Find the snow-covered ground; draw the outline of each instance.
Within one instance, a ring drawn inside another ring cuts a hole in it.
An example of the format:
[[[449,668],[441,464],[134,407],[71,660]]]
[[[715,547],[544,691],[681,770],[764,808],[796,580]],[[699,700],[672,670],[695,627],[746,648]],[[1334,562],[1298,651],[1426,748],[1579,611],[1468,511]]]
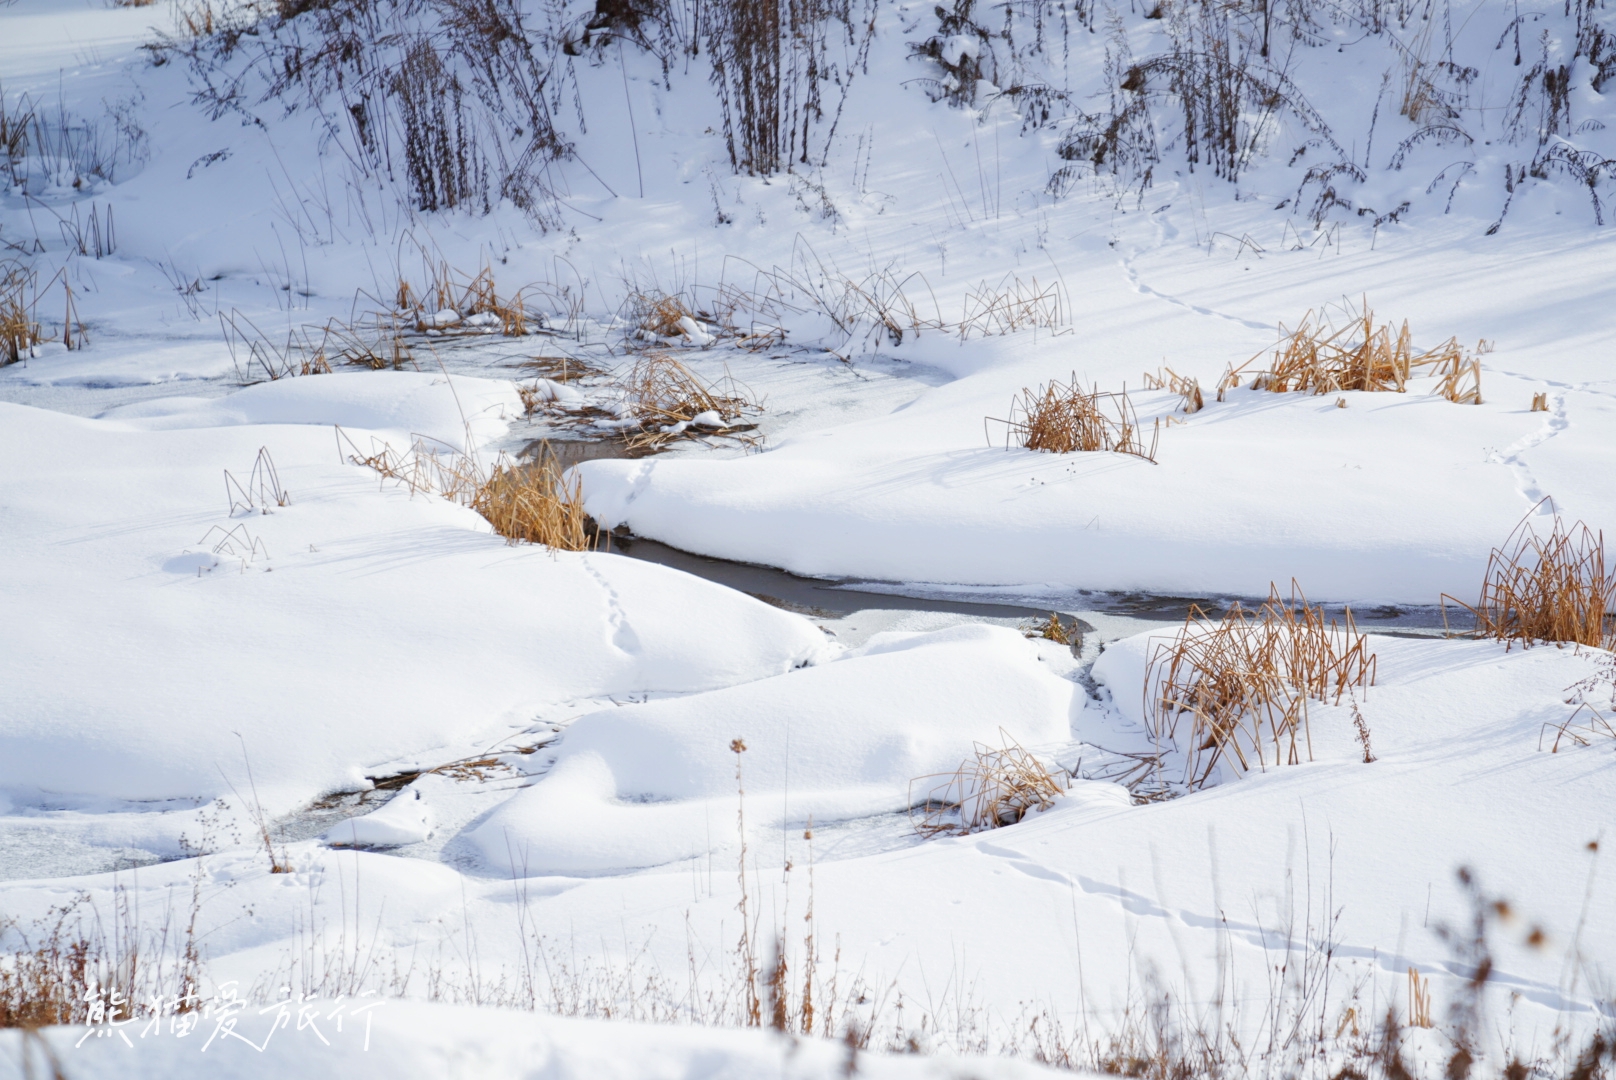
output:
[[[1461,1045],[1495,1073],[1512,1053],[1555,1076],[1612,1014],[1616,911],[1606,847],[1616,836],[1615,666],[1606,650],[1442,638],[1442,596],[1474,602],[1492,551],[1522,521],[1616,523],[1616,307],[1610,303],[1613,12],[1596,0],[1530,12],[1500,3],[1032,3],[994,7],[869,0],[828,23],[806,153],[765,176],[731,167],[736,126],[682,4],[490,3],[485,12],[523,12],[521,34],[482,36],[468,3],[0,0],[0,272],[44,337],[0,375],[0,1016],[36,948],[86,939],[112,965],[69,987],[92,1020],[34,1037],[0,1029],[0,1075],[169,1076],[1030,1076],[1050,1065],[1145,1072],[1201,1057],[1161,1033],[1208,1032],[1230,1073],[1387,1070],[1372,1046],[1392,1014],[1416,1076],[1438,1076]],[[1366,627],[1374,680],[1308,704],[1295,763],[1222,764],[1203,787],[1184,768],[1208,747],[1165,735],[1147,705],[1187,610],[1291,589]],[[485,471],[547,441],[566,461],[609,551],[511,545],[468,506],[378,475],[360,459],[418,444]],[[1479,404],[1448,401],[1427,368],[1401,392],[1273,393],[1253,387],[1279,336],[1311,312],[1344,327],[1368,308],[1429,350],[1454,337],[1481,366]],[[1129,395],[1155,459],[1103,451],[1045,455],[1006,442],[1017,395],[1071,379]],[[620,446],[625,383],[653,352],[750,401],[649,457]],[[1055,778],[1046,804],[1004,828],[936,831],[963,763],[1020,748]],[[1233,88],[1234,159],[1180,107],[1196,77]],[[528,331],[510,335],[464,301],[481,271]],[[112,985],[167,996],[124,1027],[97,1013]],[[671,296],[695,317],[652,334],[648,307]],[[1204,409],[1151,380],[1162,368],[1199,381]],[[383,371],[343,361],[357,342],[388,358]],[[359,25],[353,52],[313,48]],[[169,1016],[189,976],[199,1009]],[[517,39],[538,67],[505,66]]]

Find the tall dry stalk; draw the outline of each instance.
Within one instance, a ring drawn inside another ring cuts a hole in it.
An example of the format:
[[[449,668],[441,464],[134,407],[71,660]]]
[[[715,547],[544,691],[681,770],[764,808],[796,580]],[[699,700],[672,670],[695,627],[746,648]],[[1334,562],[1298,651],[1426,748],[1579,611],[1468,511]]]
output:
[[[1282,599],[1276,587],[1255,613],[1235,604],[1217,621],[1193,605],[1184,626],[1171,642],[1158,645],[1149,657],[1144,688],[1145,715],[1158,744],[1179,748],[1185,759],[1184,785],[1192,790],[1207,784],[1218,764],[1227,761],[1241,772],[1311,760],[1307,700],[1338,703],[1351,689],[1374,684],[1376,659],[1347,611],[1342,625],[1324,618],[1322,608],[1309,605],[1293,581],[1291,599]],[[1179,731],[1187,719],[1188,732]]]
[[[1616,567],[1606,560],[1602,532],[1593,532],[1581,520],[1568,528],[1556,511],[1548,537],[1540,537],[1532,525],[1532,517],[1550,500],[1544,500],[1518,524],[1502,546],[1491,551],[1478,602],[1473,606],[1443,594],[1444,611],[1449,600],[1475,615],[1476,635],[1526,647],[1539,642],[1564,642],[1609,649],[1616,648]]]

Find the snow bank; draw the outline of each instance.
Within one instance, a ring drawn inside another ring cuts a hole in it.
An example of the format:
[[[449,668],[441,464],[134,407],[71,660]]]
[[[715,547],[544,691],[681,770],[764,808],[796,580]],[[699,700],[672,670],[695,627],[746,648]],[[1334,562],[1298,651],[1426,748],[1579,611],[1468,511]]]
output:
[[[566,731],[553,772],[494,812],[471,836],[488,859],[534,872],[594,872],[654,865],[701,854],[733,834],[737,757],[729,747],[737,737],[746,743],[741,759],[749,821],[762,828],[783,821],[827,821],[906,809],[912,779],[956,770],[977,742],[1003,746],[1006,737],[1030,746],[1068,741],[1072,716],[1087,700],[1074,684],[1051,673],[1038,657],[1037,647],[1013,631],[980,625],[964,625],[925,635],[883,635],[839,661],[712,693],[618,708],[582,717]]]
[[[904,411],[782,442],[771,452],[727,460],[593,461],[580,465],[588,506],[597,519],[702,554],[777,566],[801,574],[949,583],[1266,595],[1270,584],[1296,578],[1313,598],[1431,604],[1443,593],[1475,596],[1489,553],[1543,494],[1553,494],[1563,510],[1594,523],[1616,519],[1616,498],[1597,470],[1569,468],[1572,461],[1604,461],[1611,409],[1592,392],[1576,401],[1588,424],[1569,427],[1553,414],[1530,414],[1528,389],[1499,390],[1496,404],[1458,406],[1431,395],[1422,383],[1410,394],[1360,393],[1315,397],[1240,391],[1161,431],[1156,463],[1113,453],[1048,454],[983,446],[983,417],[1003,415],[1019,389],[1072,366],[1063,346],[1048,346],[1039,365],[1007,361],[929,393]],[[1176,407],[1164,394],[1135,396],[1142,420]],[[1100,385],[1118,387],[1138,371],[1123,368]],[[1538,446],[1530,467],[1508,448]]]
[[[346,373],[334,376],[287,378],[251,386],[221,398],[170,397],[140,402],[108,410],[101,418],[146,430],[166,430],[254,424],[310,424],[370,429],[391,434],[396,438],[419,434],[463,449],[468,428],[476,445],[505,434],[509,421],[523,414],[521,401],[511,382],[431,373],[382,371]]]
[[[433,765],[521,733],[547,704],[609,694],[712,689],[783,672],[824,653],[823,635],[806,620],[676,571],[605,554],[565,554],[507,545],[472,511],[381,482],[371,471],[339,462],[328,427],[251,425],[152,431],[0,403],[0,599],[16,632],[0,659],[7,704],[0,718],[0,787],[15,802],[212,797],[247,792],[246,759],[267,811],[283,810],[322,792],[359,786],[367,769],[417,755]],[[259,447],[268,447],[291,504],[232,511],[223,471],[247,488]],[[321,376],[253,395],[283,417],[300,401],[316,413],[319,393],[362,388],[364,378]],[[388,380],[365,408],[415,421],[422,413],[379,400],[391,386],[409,403],[435,391],[426,379]],[[340,412],[363,394],[327,407]]]
[[[423,793],[424,784],[416,780],[377,810],[345,821],[327,833],[325,839],[330,843],[369,847],[389,847],[424,842],[432,835],[435,817],[431,804]]]

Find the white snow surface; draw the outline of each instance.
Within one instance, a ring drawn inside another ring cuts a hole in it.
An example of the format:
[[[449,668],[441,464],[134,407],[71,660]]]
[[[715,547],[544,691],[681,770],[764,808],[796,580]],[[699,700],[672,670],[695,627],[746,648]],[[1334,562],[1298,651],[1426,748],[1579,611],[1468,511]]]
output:
[[[190,424],[228,423],[262,405],[281,423],[143,430],[145,421],[88,420],[0,403],[0,537],[8,554],[0,573],[7,609],[33,629],[0,659],[9,704],[0,733],[0,786],[15,800],[208,798],[248,791],[247,768],[266,811],[281,813],[316,795],[362,785],[366,770],[401,758],[479,748],[525,729],[544,706],[574,698],[647,691],[689,692],[772,675],[822,655],[825,637],[804,620],[686,575],[614,556],[510,547],[474,513],[431,495],[416,495],[340,458],[330,419],[378,416],[394,426],[381,437],[449,422],[443,399],[427,393],[427,377],[398,379],[392,406],[371,411],[385,380],[345,402],[344,386],[366,390],[364,377],[344,376],[246,390],[248,405],[199,408]],[[227,470],[245,487],[261,447],[268,449],[291,504],[234,511],[222,474]],[[296,406],[323,388],[334,396],[302,412]]]
[[[710,848],[715,803],[722,808],[719,828],[727,830],[729,807],[743,786],[757,827],[777,829],[801,821],[829,822],[905,810],[968,757],[974,744],[1049,746],[1068,742],[1073,718],[1087,700],[1077,685],[1052,673],[1033,645],[1006,628],[967,625],[923,635],[883,634],[835,662],[707,694],[627,706],[582,716],[569,727],[554,768],[544,781],[512,798],[473,830],[470,838],[493,864],[511,863],[527,872],[583,873],[667,863],[702,855]]]
[[[1606,1022],[1616,941],[1616,739],[1554,740],[1562,725],[1616,715],[1611,654],[1595,648],[1371,635],[1378,679],[1345,703],[1309,705],[1308,761],[1249,772],[1163,802],[1143,800],[1180,760],[1152,736],[1144,709],[1150,652],[1178,623],[1094,592],[1260,596],[1293,580],[1315,599],[1402,606],[1475,599],[1490,553],[1529,512],[1616,532],[1616,305],[1609,303],[1616,109],[1586,30],[1615,27],[1608,5],[1528,11],[1481,1],[1371,27],[1337,4],[1283,46],[1291,105],[1237,120],[1252,156],[1235,171],[1188,152],[1182,111],[1158,74],[1137,100],[1120,86],[1135,60],[1163,56],[1189,5],[1068,5],[1033,38],[1018,4],[1015,43],[992,26],[943,28],[931,1],[880,0],[868,62],[838,52],[846,108],[829,96],[807,160],[770,177],[736,175],[706,60],[676,64],[628,39],[581,36],[597,5],[518,0],[534,39],[555,45],[547,102],[569,153],[481,200],[427,210],[401,171],[364,167],[341,95],[267,94],[272,33],[315,36],[318,11],[261,32],[210,70],[141,49],[188,5],[0,1],[0,94],[38,106],[55,144],[0,163],[0,269],[34,274],[44,343],[0,376],[0,950],[73,911],[107,926],[134,910],[147,931],[195,924],[207,960],[203,991],[378,1000],[371,1047],[290,1037],[258,1050],[48,1032],[71,1076],[845,1076],[841,1043],[623,1018],[734,1022],[742,919],[759,963],[777,938],[800,975],[810,927],[847,1021],[944,1056],[859,1057],[861,1076],[1033,1077],[1032,1065],[947,1052],[1030,1052],[1032,1038],[1115,1029],[1153,979],[1192,1009],[1225,999],[1249,1029],[1269,1014],[1275,967],[1333,958],[1328,1020],[1405,1012],[1409,969],[1429,978],[1439,1018],[1472,974],[1448,929],[1466,927],[1477,897],[1510,901],[1492,925],[1491,1045],[1548,1052],[1548,1032]],[[696,414],[674,452],[576,466],[590,515],[691,552],[901,589],[1101,611],[1076,654],[1018,619],[909,612],[904,634],[893,610],[798,614],[694,576],[618,555],[510,546],[471,510],[383,479],[349,458],[421,439],[490,463],[536,439],[578,434],[552,411],[597,406],[593,435],[637,425],[613,394],[649,340],[629,313],[665,292],[690,309],[677,337],[654,343],[711,383],[730,377],[763,405],[748,448],[715,433],[729,411]],[[1404,393],[1274,394],[1214,387],[1313,310],[1343,322],[1365,303],[1424,349],[1453,337],[1482,362],[1481,405],[1453,405],[1422,375]],[[453,296],[423,300],[401,369],[283,377],[259,359],[359,315],[392,325],[401,281],[422,298],[444,266],[461,286],[485,268],[507,302],[523,289],[531,333],[507,339]],[[1075,781],[1051,808],[991,833],[921,838],[906,813],[937,774],[1010,737]],[[1129,393],[1157,458],[1007,449],[1004,426],[1017,395],[1057,379]],[[1081,143],[1127,100],[1150,131],[1150,184]],[[509,117],[481,113],[488,162],[521,158]],[[1202,411],[1141,380],[1165,367],[1200,380]],[[84,224],[116,214],[114,249],[89,253]],[[19,1035],[0,1031],[0,1076],[22,1074]],[[258,355],[220,332],[236,317],[261,331]],[[1433,1030],[1414,1036],[1433,1077],[1447,1049]],[[1042,312],[1009,329],[1003,304],[1017,295]],[[902,335],[850,297],[878,298]],[[270,461],[289,500],[265,499]]]

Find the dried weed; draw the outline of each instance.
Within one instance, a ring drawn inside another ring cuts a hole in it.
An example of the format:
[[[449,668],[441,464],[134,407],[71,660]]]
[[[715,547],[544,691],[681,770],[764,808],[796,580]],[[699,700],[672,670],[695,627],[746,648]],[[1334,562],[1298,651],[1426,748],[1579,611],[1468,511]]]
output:
[[[721,435],[750,443],[755,424],[745,422],[746,415],[760,413],[764,407],[748,390],[728,376],[718,384],[708,384],[676,359],[664,353],[654,352],[642,356],[621,384],[623,415],[638,424],[638,431],[626,438],[631,450],[647,451],[660,449],[674,441],[709,435]]]
[[[1480,597],[1474,606],[1443,594],[1444,615],[1450,600],[1476,617],[1475,635],[1528,647],[1539,642],[1571,643],[1605,649],[1616,648],[1616,568],[1605,557],[1602,532],[1595,533],[1580,521],[1567,527],[1547,498],[1524,517],[1501,548],[1495,548],[1490,555]],[[1531,522],[1545,507],[1554,517],[1548,537],[1539,536]]]
[[[1325,316],[1308,312],[1293,332],[1281,325],[1280,341],[1267,368],[1252,373],[1251,389],[1280,393],[1299,392],[1317,395],[1352,391],[1404,393],[1416,370],[1429,367],[1441,379],[1436,392],[1454,403],[1481,404],[1480,361],[1466,352],[1454,338],[1426,352],[1415,352],[1407,320],[1395,331],[1390,323],[1375,325],[1374,315],[1365,302],[1360,316],[1338,328]],[[1239,386],[1242,369],[1259,359],[1255,357],[1245,365],[1227,372],[1219,388],[1220,401],[1224,389]]]
[[[916,778],[910,785],[911,818],[918,833],[924,836],[959,835],[1016,824],[1029,813],[1049,809],[1066,789],[1069,779],[1062,769],[1054,773],[1001,729],[1002,746],[997,748],[978,743],[972,756],[955,773]],[[919,803],[913,798],[914,784],[937,780]]]
[[[1325,621],[1322,608],[1310,606],[1294,582],[1288,603],[1275,589],[1255,613],[1234,604],[1219,621],[1193,606],[1184,626],[1171,642],[1157,645],[1149,658],[1145,682],[1145,713],[1158,744],[1178,747],[1185,760],[1183,783],[1191,791],[1206,784],[1219,764],[1226,762],[1241,772],[1311,760],[1307,700],[1338,703],[1345,694],[1374,683],[1376,659],[1347,611],[1343,625]],[[1179,732],[1187,717],[1189,731]]]
[[[1075,452],[1108,451],[1141,457],[1154,463],[1160,424],[1153,425],[1151,441],[1147,447],[1142,440],[1137,416],[1125,390],[1119,393],[1083,389],[1074,376],[1069,385],[1053,381],[1034,391],[1026,390],[1013,402],[1009,420],[996,421],[1007,426],[1007,441],[1026,449],[1059,454]]]
[[[372,439],[372,453],[362,452],[339,426],[337,433],[339,453],[350,463],[371,468],[381,476],[405,484],[413,493],[434,494],[475,510],[511,543],[528,542],[566,551],[590,550],[595,544],[591,523],[583,507],[581,481],[567,482],[549,457],[534,465],[515,464],[502,454],[489,469],[473,456],[448,445],[417,437],[407,452],[400,453],[388,444]]]

